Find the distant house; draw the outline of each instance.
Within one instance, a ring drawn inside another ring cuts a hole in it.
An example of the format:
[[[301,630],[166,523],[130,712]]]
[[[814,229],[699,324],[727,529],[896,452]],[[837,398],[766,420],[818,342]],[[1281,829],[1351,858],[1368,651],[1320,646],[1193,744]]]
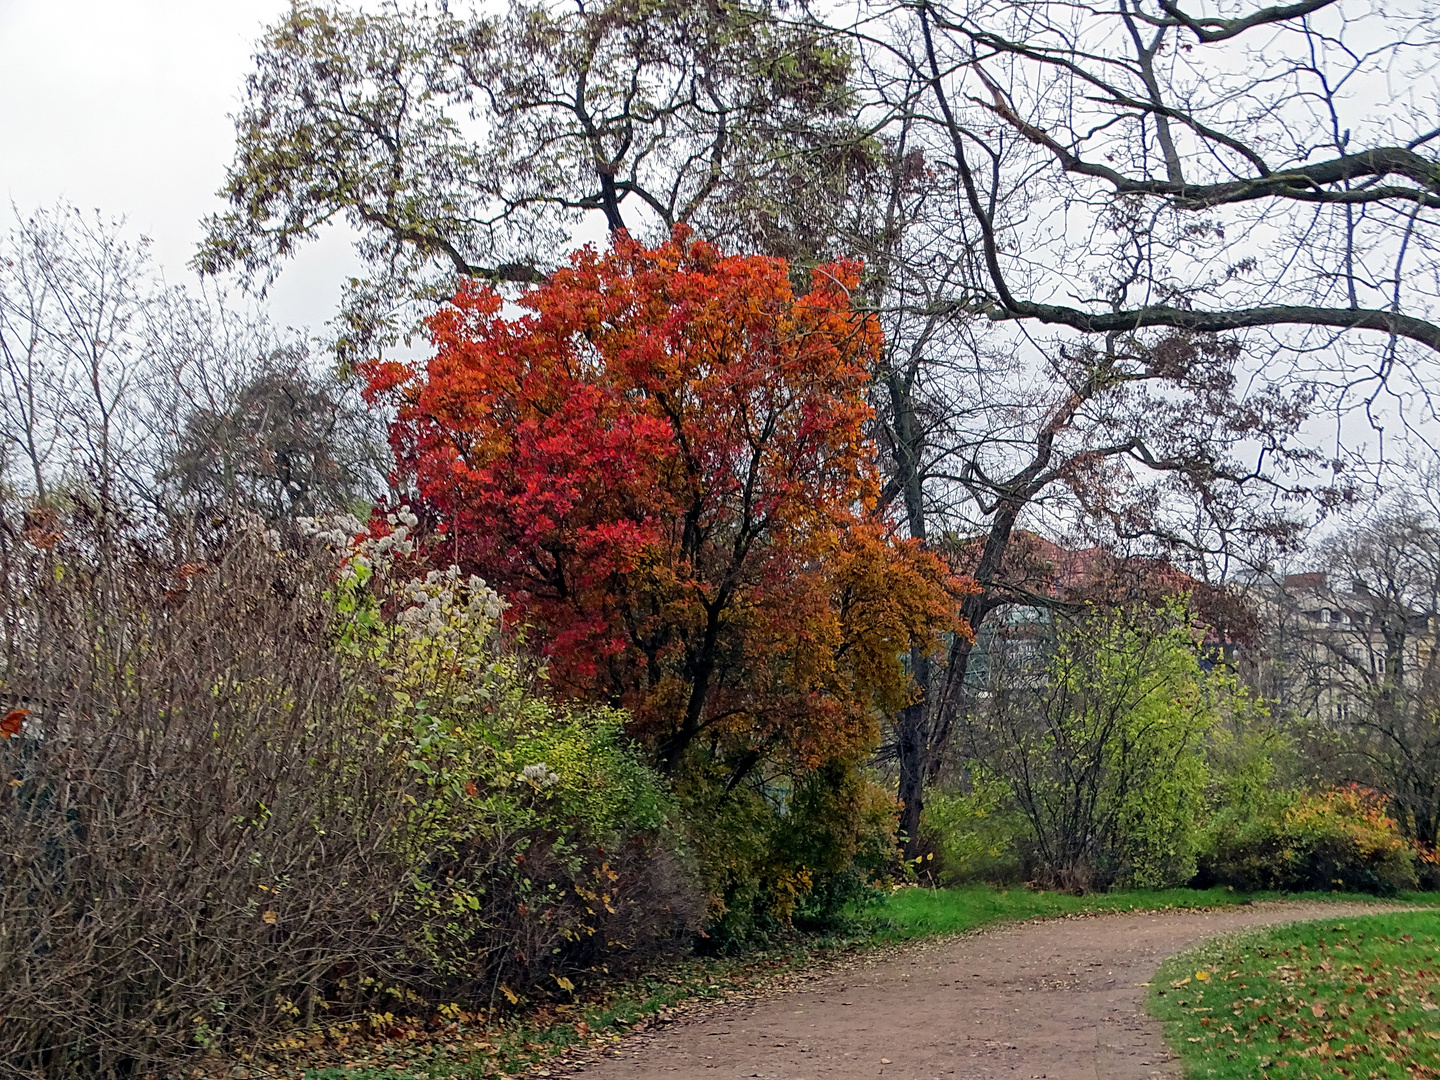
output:
[[[1355,709],[1369,708],[1384,695],[1434,677],[1440,658],[1440,615],[1419,609],[1399,595],[1380,595],[1355,586],[1337,587],[1324,572],[1306,572],[1253,580],[1244,589],[1264,629],[1265,649],[1251,674],[1264,695],[1279,703],[1282,711],[1336,726],[1355,719]]]
[[[1044,678],[1054,619],[1061,613],[1082,611],[1087,604],[1161,603],[1167,598],[1184,593],[1193,595],[1206,618],[1204,667],[1236,663],[1240,643],[1230,626],[1239,605],[1217,603],[1225,594],[1176,568],[1169,561],[1149,556],[1124,556],[1098,546],[1070,549],[1027,530],[1015,533],[996,591],[1011,599],[992,614],[979,629],[965,678],[971,693],[984,695],[1003,664],[1010,668],[1008,682],[1037,683]],[[962,568],[967,551],[978,553],[979,539],[959,543]]]

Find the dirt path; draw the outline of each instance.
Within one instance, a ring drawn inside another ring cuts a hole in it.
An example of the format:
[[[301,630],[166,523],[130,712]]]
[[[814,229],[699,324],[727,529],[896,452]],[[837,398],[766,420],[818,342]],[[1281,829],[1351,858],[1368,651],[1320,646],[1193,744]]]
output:
[[[1110,915],[1004,926],[964,938],[892,952],[830,973],[795,990],[745,1004],[717,1006],[683,1022],[626,1040],[615,1055],[583,1069],[583,1080],[647,1080],[761,1078],[765,1080],[959,1080],[999,1078],[1062,1080],[1144,1080],[1179,1077],[1156,1023],[1144,1013],[1145,986],[1161,960],[1207,938],[1235,930],[1309,918],[1327,918],[1386,909],[1363,905],[1268,903],[1216,911]]]

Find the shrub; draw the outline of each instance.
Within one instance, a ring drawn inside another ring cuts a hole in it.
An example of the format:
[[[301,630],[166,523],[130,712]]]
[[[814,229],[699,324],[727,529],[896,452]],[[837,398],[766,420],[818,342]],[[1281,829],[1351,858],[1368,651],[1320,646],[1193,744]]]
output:
[[[898,857],[896,826],[898,810],[894,797],[869,780],[853,760],[839,759],[787,776],[728,787],[695,768],[678,788],[709,896],[707,949],[729,951],[767,942],[776,934],[796,926],[812,930],[833,928],[844,922],[851,905],[889,877]]]
[[[340,565],[333,588],[343,652],[358,666],[375,665],[384,747],[413,771],[421,790],[410,802],[399,837],[411,873],[406,908],[427,985],[512,999],[529,986],[563,987],[606,956],[619,969],[686,947],[700,915],[674,821],[676,808],[660,776],[641,762],[624,732],[626,714],[613,709],[552,701],[544,692],[544,670],[506,646],[499,631],[505,603],[484,581],[452,567],[410,580],[405,571],[415,517],[403,508],[369,534],[351,536],[359,523],[306,523],[307,530],[337,549]]]
[[[1367,789],[1352,785],[1324,793],[1296,796],[1247,819],[1232,812],[1219,812],[1208,826],[1206,850],[1202,851],[1197,882],[1201,885],[1223,884],[1245,889],[1357,891],[1386,895],[1418,886],[1415,853],[1386,812],[1383,799]]]
[[[1429,891],[1440,891],[1440,852],[1417,844],[1415,850],[1416,871],[1420,888]]]
[[[810,929],[831,929],[843,923],[852,907],[891,875],[899,854],[897,831],[897,801],[862,773],[851,761],[832,761],[804,778],[777,830],[774,845],[777,851],[808,875],[809,889],[798,897],[792,915],[794,923]]]
[[[691,759],[677,784],[682,818],[688,825],[688,839],[696,854],[706,901],[704,921],[708,936],[700,944],[708,951],[732,951],[761,940],[785,923],[787,899],[792,896],[796,880],[771,858],[770,829],[774,819],[774,802],[785,798],[781,790],[766,791],[754,783],[726,787],[725,779],[705,762]],[[782,882],[789,886],[778,899],[771,892]]]
[[[1028,872],[1045,885],[1082,891],[1120,883],[1149,888],[1180,884],[1194,875],[1196,831],[1207,781],[1204,739],[1218,718],[1225,677],[1202,672],[1197,638],[1183,601],[1172,601],[1155,608],[1137,607],[1094,612],[1065,624],[1047,649],[1016,650],[1026,662],[1007,665],[1002,647],[991,649],[992,691],[969,727],[973,758],[1009,789],[1008,803],[1026,820],[1027,834],[1022,852]]]
[[[617,713],[551,705],[533,667],[505,646],[497,633],[498,599],[480,584],[448,578],[386,586],[374,572],[388,552],[339,540],[346,567],[317,539],[241,528],[205,542],[79,513],[35,527],[0,515],[0,681],[0,953],[0,1075],[106,1077],[164,1072],[205,1050],[239,1050],[312,1022],[337,1023],[562,985],[602,959],[635,962],[684,944],[699,915],[663,784],[630,753]]]
[[[927,796],[922,821],[922,846],[935,856],[931,864],[922,869],[943,885],[957,885],[978,882],[1000,885],[1016,884],[1025,879],[1025,869],[1021,854],[1025,847],[1028,833],[1025,819],[1013,807],[1007,786],[979,771],[974,771],[969,793],[934,791]]]
[[[381,753],[364,703],[364,673],[346,669],[329,644],[321,572],[308,560],[279,560],[253,537],[244,537],[219,557],[159,552],[77,521],[41,532],[0,521],[0,602],[5,609],[3,686],[12,720],[0,745],[0,1038],[0,1073],[19,1076],[108,1076],[150,1070],[196,1050],[245,1040],[317,1016],[339,973],[350,971],[393,986],[406,961],[396,924],[407,868],[395,853],[394,809],[413,787],[407,772]]]
[[[702,911],[672,819],[674,810],[660,780],[638,760],[623,733],[624,713],[524,697],[515,715],[501,708],[460,710],[445,721],[424,713],[422,736],[405,745],[427,788],[409,816],[404,836],[413,873],[408,902],[418,914],[416,940],[422,943],[427,980],[436,992],[445,985],[509,997],[536,985],[553,992],[561,977],[578,983],[595,964],[621,970],[688,947]]]

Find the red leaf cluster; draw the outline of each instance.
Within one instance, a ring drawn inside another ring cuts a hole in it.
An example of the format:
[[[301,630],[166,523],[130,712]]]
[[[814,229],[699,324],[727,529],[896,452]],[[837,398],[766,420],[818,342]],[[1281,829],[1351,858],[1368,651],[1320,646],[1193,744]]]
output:
[[[867,374],[882,341],[876,320],[850,303],[861,269],[850,262],[819,267],[808,292],[796,295],[783,259],[723,255],[678,228],[670,241],[651,250],[621,235],[607,254],[588,249],[520,299],[517,318],[492,289],[469,286],[429,322],[435,353],[424,365],[375,364],[366,370],[370,394],[391,397],[399,407],[391,438],[401,469],[446,532],[445,555],[509,595],[515,616],[537,630],[556,685],[578,695],[624,703],[670,767],[697,738],[748,757],[782,747],[809,763],[869,744],[877,705],[890,708],[905,691],[901,654],[954,626],[953,583],[937,560],[893,538],[870,513],[878,487],[865,434]]]

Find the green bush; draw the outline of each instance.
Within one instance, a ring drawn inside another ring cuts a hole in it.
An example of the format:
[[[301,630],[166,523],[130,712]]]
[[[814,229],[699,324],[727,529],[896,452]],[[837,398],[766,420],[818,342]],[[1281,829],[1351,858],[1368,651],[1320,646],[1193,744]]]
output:
[[[560,977],[579,982],[591,966],[626,967],[688,948],[701,911],[674,819],[675,808],[659,778],[638,760],[623,734],[624,713],[526,698],[517,716],[500,709],[467,711],[447,730],[430,716],[431,732],[411,764],[424,774],[430,793],[411,810],[404,836],[413,873],[409,899],[428,966],[452,982],[489,984],[516,993],[536,984],[553,992]]]
[[[505,644],[500,632],[504,601],[478,577],[463,578],[456,567],[407,581],[402,570],[412,518],[402,511],[387,536],[340,544],[343,562],[334,590],[343,650],[359,663],[379,665],[383,688],[377,698],[385,751],[408,763],[425,795],[412,801],[398,839],[411,871],[411,888],[403,908],[416,922],[411,936],[423,950],[425,964],[442,983],[498,988],[511,997],[529,985],[556,988],[607,957],[607,967],[639,962],[687,947],[701,914],[677,820],[677,807],[662,778],[642,762],[623,729],[628,715],[608,707],[555,702],[546,694],[542,669]]]
[[[728,788],[718,777],[706,775],[695,765],[678,786],[689,836],[697,854],[708,897],[706,950],[732,951],[767,942],[778,933],[796,926],[811,930],[831,928],[843,922],[852,903],[870,893],[879,881],[888,879],[898,857],[896,834],[897,808],[894,798],[868,779],[854,761],[833,760],[813,769]]]
[[[921,823],[922,847],[935,857],[918,869],[946,886],[982,883],[1011,886],[1024,880],[1025,868],[1022,856],[1028,834],[1026,819],[1013,808],[1007,786],[979,771],[973,771],[970,793],[934,791],[927,796]]]
[[[892,872],[898,857],[896,800],[864,775],[853,762],[832,761],[805,777],[774,835],[775,850],[807,875],[808,889],[797,897],[792,916],[794,923],[808,929],[831,929],[841,924],[855,904],[870,895]]]
[[[1207,827],[1196,883],[1203,887],[1214,884],[1229,885],[1238,889],[1295,891],[1334,890],[1388,895],[1418,886],[1414,848],[1401,835],[1394,820],[1386,814],[1383,801],[1372,792],[1353,785],[1323,793],[1280,798],[1257,814],[1229,808],[1216,812]]]
[[[1204,741],[1218,719],[1230,683],[1222,673],[1206,673],[1200,666],[1200,643],[1183,599],[1157,605],[1091,610],[1086,616],[1065,622],[1045,651],[1022,647],[1011,660],[1001,642],[992,647],[990,692],[968,729],[974,760],[1009,789],[1008,803],[1026,821],[1027,833],[1021,853],[1028,875],[1050,887],[1083,890],[1121,884],[1149,889],[1182,884],[1194,876],[1197,830],[1208,780]]]
[[[1206,747],[1210,786],[1205,800],[1213,812],[1226,814],[1232,822],[1280,812],[1293,801],[1292,787],[1297,771],[1297,749],[1294,741],[1286,731],[1272,720],[1264,705],[1248,694],[1237,694],[1230,697],[1223,721],[1211,731]]]

